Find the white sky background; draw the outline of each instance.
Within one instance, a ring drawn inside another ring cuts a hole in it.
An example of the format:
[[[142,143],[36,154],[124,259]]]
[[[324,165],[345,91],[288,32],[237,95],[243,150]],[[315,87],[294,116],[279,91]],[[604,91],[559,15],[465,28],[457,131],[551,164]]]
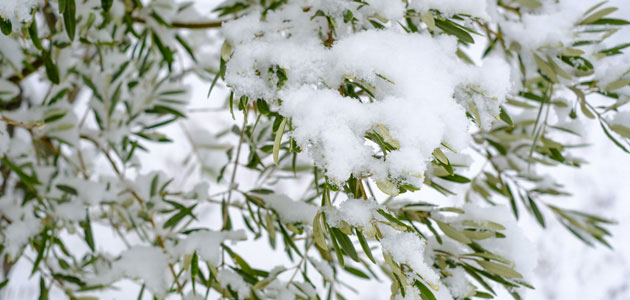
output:
[[[581,155],[590,162],[579,169],[567,168],[555,169],[551,174],[567,185],[567,190],[575,192],[573,196],[558,199],[554,203],[566,207],[572,207],[619,221],[619,225],[612,227],[613,236],[611,243],[613,251],[601,246],[590,248],[574,237],[547,213],[547,228],[543,230],[526,213],[519,223],[537,248],[539,256],[533,283],[537,289],[526,294],[524,299],[546,299],[553,300],[576,299],[609,300],[630,300],[630,155],[624,153],[608,140],[597,123],[593,121],[587,123],[585,140],[594,146],[582,150]],[[175,144],[158,146],[145,160],[147,170],[162,170],[169,174],[183,173],[181,162],[191,149],[179,126],[171,126],[168,133],[175,138]],[[262,239],[258,243],[237,247],[253,267],[264,268],[280,264],[284,255],[280,247],[275,254],[267,249],[266,240]],[[241,124],[239,120],[233,121],[223,111],[218,113],[208,112],[191,113],[184,125],[188,130],[201,129],[214,133],[235,123]],[[209,84],[189,78],[189,84],[193,87],[191,108],[223,107],[226,93],[225,89],[214,90],[212,98],[206,99]],[[389,282],[380,283],[344,277],[359,291],[359,295],[345,292],[349,299],[389,299]],[[9,287],[0,295],[0,300],[27,299],[37,299],[38,293],[36,277],[28,281],[12,280]],[[108,292],[101,299],[135,299],[139,287],[128,281],[123,281],[119,286],[121,290]],[[104,241],[101,247],[112,254],[125,248],[123,244],[114,244],[113,234],[104,228],[98,228],[96,234]],[[609,3],[620,8],[616,16],[628,19],[630,15],[630,0],[616,0]],[[207,12],[218,2],[214,0],[197,0],[202,14]],[[612,37],[610,42],[630,41],[630,28]],[[27,278],[30,270],[29,265],[21,265],[14,274],[14,278]],[[206,224],[215,229],[218,221],[211,210],[200,214],[207,216]],[[202,59],[207,64],[218,62],[218,58],[213,55]],[[212,180],[210,194],[223,191],[223,187],[216,186]],[[510,295],[503,295],[497,299],[512,299]],[[84,247],[81,242],[77,242],[76,247]],[[241,167],[241,175],[248,176]]]

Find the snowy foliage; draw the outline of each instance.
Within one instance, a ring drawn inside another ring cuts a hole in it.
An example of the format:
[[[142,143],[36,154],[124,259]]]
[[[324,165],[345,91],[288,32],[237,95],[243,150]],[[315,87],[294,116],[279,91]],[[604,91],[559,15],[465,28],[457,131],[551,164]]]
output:
[[[549,172],[558,166],[578,167],[586,162],[572,151],[583,144],[582,124],[596,121],[615,146],[630,153],[630,43],[610,46],[603,42],[630,21],[615,17],[615,7],[590,1],[400,0],[226,0],[207,13],[194,2],[123,0],[0,1],[0,254],[3,264],[0,289],[11,288],[16,266],[26,264],[39,283],[39,298],[85,299],[117,289],[126,279],[136,283],[139,295],[161,299],[346,299],[352,290],[344,281],[349,276],[391,282],[391,299],[458,299],[491,298],[507,293],[518,299],[527,294],[537,254],[516,220],[527,215],[544,227],[553,217],[586,244],[607,244],[609,219],[566,208],[556,199],[570,194]],[[209,90],[207,103],[217,103],[225,93],[225,104],[203,118],[206,128],[190,128],[195,109],[191,103],[199,97],[190,84],[201,81]],[[168,170],[155,161],[154,151],[175,157],[185,151],[187,157]],[[251,253],[271,248],[277,256],[267,262],[248,259]]]

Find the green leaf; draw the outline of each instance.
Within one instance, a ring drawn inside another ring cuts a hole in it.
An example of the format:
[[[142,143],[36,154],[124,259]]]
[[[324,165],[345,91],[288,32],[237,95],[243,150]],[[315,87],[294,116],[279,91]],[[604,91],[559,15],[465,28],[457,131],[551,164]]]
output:
[[[553,83],[557,83],[558,79],[556,74],[551,66],[545,61],[537,55],[533,54],[536,64],[542,73],[548,77]]]
[[[622,125],[616,124],[612,124],[614,125],[610,125],[610,129],[620,135],[626,138],[629,138],[630,140],[630,127],[627,127]]]
[[[346,254],[349,256],[355,261],[359,262],[358,254],[354,248],[353,244],[349,237],[340,230],[338,228],[332,227],[330,228],[331,232],[335,237],[335,238],[339,243],[339,244]]]
[[[435,19],[435,25],[447,34],[452,35],[458,38],[460,42],[465,43],[470,43],[470,44],[474,43],[474,40],[470,34],[464,30],[463,30],[461,26],[451,21],[446,19],[442,20],[438,19]]]
[[[92,228],[88,210],[86,208],[86,220],[80,224],[83,229],[85,237],[85,240],[89,247],[92,251],[95,251],[95,247]]]
[[[39,234],[39,239],[34,242],[33,243],[33,248],[37,251],[37,255],[35,260],[31,271],[31,275],[35,274],[39,269],[39,265],[41,262],[44,256],[46,251],[49,238],[48,231],[46,227],[40,235]]]
[[[536,0],[517,0],[522,6],[533,9],[538,8],[542,6],[542,4],[540,1]]]
[[[543,214],[540,211],[537,205],[533,199],[528,195],[527,197],[531,208],[539,224],[544,228],[545,226],[545,222]]]
[[[449,181],[459,183],[468,183],[472,181],[468,178],[457,174],[455,174],[453,175],[440,176],[439,178]]]
[[[323,228],[320,220],[321,218],[321,212],[318,212],[315,217],[313,221],[313,234],[316,245],[320,248],[327,251],[328,247],[323,231]]]
[[[101,6],[104,11],[108,13],[111,8],[113,3],[113,0],[101,0]]]
[[[401,221],[399,219],[388,213],[384,210],[379,208],[377,211],[380,214],[384,217],[389,221],[407,229],[408,231],[412,231],[414,230]]]
[[[502,105],[500,108],[500,114],[499,116],[501,120],[512,127],[515,127],[511,118]]]
[[[12,32],[12,25],[10,20],[6,19],[5,19],[0,16],[0,29],[4,35],[10,35]]]
[[[431,290],[419,280],[415,280],[414,282],[414,286],[418,288],[420,290],[421,294],[422,295],[420,295],[423,300],[437,300],[437,299]]]
[[[286,118],[283,118],[281,123],[280,124],[280,125],[276,131],[273,148],[273,154],[274,164],[277,166],[279,162],[279,152],[282,139],[287,120]]]
[[[611,91],[619,89],[624,87],[630,85],[630,80],[626,79],[618,79],[620,80],[616,80],[608,84],[605,88],[606,91]]]
[[[49,299],[48,294],[48,290],[45,284],[45,282],[43,276],[40,276],[40,280],[39,285],[40,293],[38,299],[39,300],[47,300]]]
[[[444,233],[444,234],[453,239],[460,242],[465,244],[469,244],[472,243],[471,239],[469,238],[463,233],[457,230],[449,224],[436,220],[434,220],[438,225],[438,226]]]
[[[360,270],[357,269],[349,266],[343,266],[344,270],[351,274],[356,276],[360,278],[366,279],[370,279],[370,277]]]
[[[4,158],[0,158],[0,161],[11,170],[19,177],[22,182],[30,188],[33,189],[32,185],[38,184],[40,183],[37,178],[36,176],[27,175],[22,169],[22,168],[15,165],[10,161],[7,159],[3,157]]]
[[[54,64],[51,57],[49,52],[47,51],[42,51],[42,59],[44,63],[45,68],[48,79],[54,84],[58,84],[60,83],[59,72],[56,64]]]
[[[193,218],[196,218],[195,217],[192,213],[193,209],[198,205],[196,204],[186,208],[181,209],[176,213],[172,216],[164,223],[163,228],[167,228],[174,227],[186,216],[189,215]]]
[[[63,13],[63,18],[65,29],[70,41],[74,40],[76,29],[76,5],[75,0],[65,0],[65,9]]]
[[[70,186],[61,184],[57,184],[56,187],[58,189],[68,194],[70,194],[76,196],[78,195],[78,193],[76,189]]]
[[[355,232],[359,241],[360,244],[363,250],[366,255],[370,260],[371,261],[376,264],[375,260],[372,254],[370,247],[361,231],[357,228],[355,228]]]
[[[607,137],[621,149],[625,152],[630,154],[630,150],[620,142],[614,137],[612,135],[601,120],[600,121],[600,125],[602,128]]]
[[[505,265],[489,261],[485,261],[477,260],[479,261],[475,261],[480,265],[486,270],[496,275],[508,278],[515,278],[520,279],[524,277],[522,275],[511,268]]]
[[[43,51],[43,48],[40,40],[38,34],[36,19],[37,18],[33,18],[33,19],[30,26],[29,25],[28,32],[30,37],[35,47],[41,51]]]

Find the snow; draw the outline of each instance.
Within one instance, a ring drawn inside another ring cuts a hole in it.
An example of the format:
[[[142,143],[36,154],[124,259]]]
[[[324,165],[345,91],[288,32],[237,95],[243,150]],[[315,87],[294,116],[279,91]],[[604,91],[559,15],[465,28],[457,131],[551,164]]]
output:
[[[463,299],[471,297],[475,293],[475,289],[473,285],[469,282],[467,278],[467,274],[463,268],[458,267],[456,268],[449,268],[448,271],[450,275],[442,280],[448,289],[452,296],[456,299]]]
[[[448,16],[451,16],[457,14],[467,14],[473,16],[484,18],[488,17],[486,12],[487,2],[486,0],[470,0],[466,1],[454,0],[414,0],[410,2],[409,8],[414,9],[420,12],[424,12],[430,9],[435,9]]]
[[[26,214],[24,218],[15,220],[3,230],[3,236],[4,238],[2,243],[6,248],[5,250],[11,258],[17,258],[19,253],[28,242],[30,237],[40,232],[42,225],[40,221],[30,214]],[[6,201],[8,199],[0,199]]]
[[[417,234],[406,232],[402,232],[383,226],[379,226],[379,228],[383,234],[383,238],[380,240],[383,250],[388,252],[396,262],[403,264],[407,264],[413,271],[419,275],[428,283],[433,287],[439,286],[440,277],[424,260],[423,255],[426,245]]]
[[[355,227],[360,227],[364,230],[371,230],[373,220],[378,216],[377,209],[381,207],[372,199],[365,200],[361,199],[347,199],[332,210],[326,214],[326,219],[329,225],[333,227],[342,227],[344,222]]]
[[[224,289],[229,288],[236,292],[240,300],[244,300],[250,296],[250,288],[248,284],[243,280],[243,278],[230,269],[221,269],[218,275],[218,279],[222,288]]]
[[[292,223],[311,224],[317,212],[318,208],[313,205],[300,201],[294,201],[286,195],[274,193],[275,194],[253,194],[257,197],[263,200],[267,206],[275,211],[283,222]]]
[[[172,247],[172,253],[175,257],[179,257],[191,254],[196,251],[199,257],[214,266],[219,266],[221,263],[221,244],[225,241],[232,241],[233,243],[237,241],[246,240],[247,238],[244,230],[233,231],[229,232],[219,232],[206,230],[208,231],[196,231],[190,234],[186,237],[180,240],[178,244]]]
[[[32,17],[31,13],[33,8],[43,2],[42,0],[6,0],[0,2],[0,17],[10,20],[12,24],[13,31],[15,32],[19,31],[20,23],[28,23],[31,21]]]
[[[11,139],[7,131],[7,128],[6,123],[2,122],[1,124],[0,122],[0,156],[2,156],[9,150],[9,146],[11,141]]]
[[[121,253],[120,259],[113,262],[111,267],[92,279],[93,284],[103,284],[115,282],[122,278],[139,279],[146,285],[147,289],[153,293],[159,298],[163,298],[166,294],[172,279],[169,272],[168,257],[160,248],[145,246],[135,246]]]
[[[491,221],[503,225],[506,229],[500,231],[507,237],[503,238],[493,238],[475,241],[485,249],[493,253],[510,260],[514,263],[516,271],[522,274],[524,278],[532,278],[534,268],[538,257],[538,252],[533,244],[516,222],[510,208],[504,205],[488,206],[481,206],[477,204],[466,204],[460,208],[466,212],[452,219],[462,222],[466,220],[476,222]]]
[[[24,55],[20,46],[18,42],[13,39],[2,34],[0,34],[0,58],[1,58],[7,61],[11,64],[13,68],[18,69],[22,66],[22,62],[24,58]],[[5,4],[5,1],[1,2]]]
[[[334,273],[332,268],[326,261],[320,260],[316,258],[310,257],[308,257],[308,258],[312,265],[313,265],[326,281],[330,282],[334,282]]]
[[[282,23],[276,24],[278,17],[270,17],[266,22],[247,17],[224,24],[223,31],[234,50],[227,64],[226,82],[232,87],[236,94],[265,99],[275,105],[280,113],[291,118],[295,130],[289,133],[302,147],[308,149],[315,162],[337,183],[341,183],[351,175],[360,176],[370,174],[380,181],[388,178],[420,186],[422,182],[421,178],[433,150],[444,142],[456,149],[463,149],[470,141],[466,130],[470,124],[464,113],[468,105],[460,105],[454,98],[455,90],[478,90],[477,108],[487,126],[498,113],[498,108],[510,87],[509,68],[500,60],[491,60],[482,67],[472,67],[460,61],[455,54],[456,38],[446,36],[432,37],[426,34],[407,35],[396,29],[372,30],[343,35],[330,49],[325,48],[313,30],[318,22],[309,22],[303,27],[291,26],[292,22],[302,25],[304,13],[293,13],[293,6],[288,5],[273,14],[284,17]],[[378,127],[387,128],[393,139],[400,141],[400,148],[390,152],[385,160],[374,157],[374,150],[364,139],[365,133]],[[340,95],[338,88],[345,80],[351,80],[372,88],[375,102],[365,103]],[[286,71],[287,80],[280,88],[274,71],[279,67]]]

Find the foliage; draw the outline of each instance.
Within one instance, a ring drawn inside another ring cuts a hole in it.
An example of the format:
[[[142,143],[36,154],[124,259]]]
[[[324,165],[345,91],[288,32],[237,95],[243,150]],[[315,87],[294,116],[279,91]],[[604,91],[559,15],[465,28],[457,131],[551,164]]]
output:
[[[198,14],[193,2],[122,0],[17,1],[12,10],[0,5],[0,144],[2,183],[0,187],[0,252],[5,270],[0,289],[8,285],[10,271],[19,261],[28,262],[40,283],[40,300],[61,292],[71,299],[89,299],[126,277],[138,283],[139,295],[196,299],[220,296],[227,299],[346,299],[350,290],[343,281],[346,275],[377,281],[384,275],[391,281],[392,299],[459,299],[494,298],[501,286],[517,300],[529,285],[530,258],[515,220],[530,214],[543,228],[554,216],[569,232],[588,244],[608,244],[610,220],[564,207],[557,199],[571,194],[547,174],[562,166],[577,168],[587,161],[575,156],[575,149],[584,146],[579,124],[596,121],[615,146],[630,153],[630,118],[626,107],[630,97],[630,61],[625,51],[630,43],[604,48],[602,43],[630,21],[609,17],[616,9],[603,2],[577,14],[566,1],[550,4],[537,0],[473,1],[465,5],[450,1],[355,1],[228,0],[213,9],[211,21]],[[227,127],[213,128],[215,133],[189,131],[182,123],[194,113],[189,104],[191,88],[183,83],[194,77],[206,82],[212,102],[225,82],[230,93],[220,115],[233,119]],[[181,125],[191,152],[179,173],[148,172],[142,157],[176,139],[165,132]],[[244,240],[270,245],[288,264],[266,270],[248,259]],[[465,203],[455,207],[443,201],[418,201],[417,190],[432,190]],[[114,254],[96,227],[111,228],[125,249]],[[207,208],[218,212],[204,220]],[[299,194],[295,201],[284,194]],[[483,162],[473,169],[471,161]]]

